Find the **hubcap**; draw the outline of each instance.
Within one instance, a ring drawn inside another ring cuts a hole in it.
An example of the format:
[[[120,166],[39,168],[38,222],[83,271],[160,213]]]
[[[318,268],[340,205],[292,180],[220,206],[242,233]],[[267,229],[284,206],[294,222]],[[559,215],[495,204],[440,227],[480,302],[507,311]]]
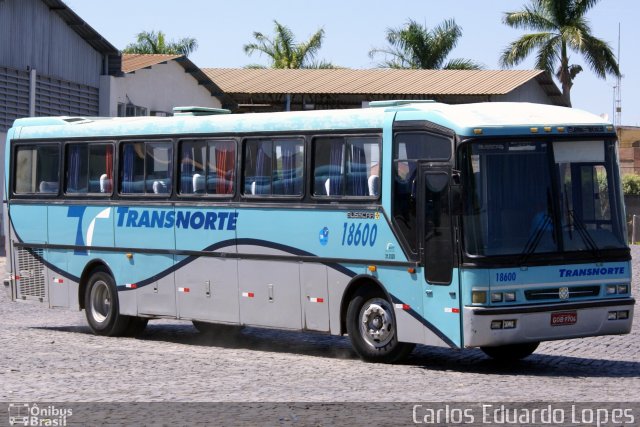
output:
[[[90,309],[93,319],[98,323],[104,322],[110,313],[111,305],[111,295],[109,287],[106,282],[100,280],[95,282],[92,288],[90,297],[91,305]]]
[[[393,322],[393,317],[391,305],[386,300],[379,298],[375,298],[366,302],[360,310],[360,332],[366,343],[374,348],[381,348],[388,344],[394,336],[395,330]]]

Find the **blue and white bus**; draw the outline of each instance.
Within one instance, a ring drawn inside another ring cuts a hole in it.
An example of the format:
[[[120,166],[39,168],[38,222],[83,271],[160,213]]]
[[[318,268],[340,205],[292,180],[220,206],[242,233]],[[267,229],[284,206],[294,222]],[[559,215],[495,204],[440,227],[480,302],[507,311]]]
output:
[[[614,128],[597,116],[567,108],[521,103],[491,103],[452,105],[423,101],[383,101],[364,109],[234,115],[195,107],[178,109],[173,117],[111,118],[53,117],[18,119],[8,133],[6,151],[7,264],[11,276],[4,282],[14,300],[35,300],[49,306],[85,310],[89,326],[96,334],[114,336],[140,334],[150,318],[190,319],[200,331],[224,333],[235,325],[348,334],[356,352],[367,361],[392,362],[403,358],[418,344],[457,348],[478,347],[495,359],[517,359],[530,355],[542,341],[631,332],[634,302],[630,292],[632,278]]]

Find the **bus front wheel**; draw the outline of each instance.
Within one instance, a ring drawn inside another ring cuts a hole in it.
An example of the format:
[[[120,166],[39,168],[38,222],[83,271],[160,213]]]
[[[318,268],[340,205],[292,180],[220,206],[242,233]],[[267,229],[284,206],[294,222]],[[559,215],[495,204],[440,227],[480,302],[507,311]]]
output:
[[[513,361],[522,359],[527,357],[533,353],[541,343],[537,342],[532,342],[530,343],[523,343],[489,347],[481,347],[481,350],[488,356],[496,360],[503,361]]]
[[[109,273],[99,269],[94,272],[89,279],[85,295],[85,311],[87,320],[90,327],[93,332],[98,335],[109,336],[117,336],[125,334],[130,322],[130,317],[119,314],[119,308],[117,290],[113,279]]]
[[[394,363],[406,358],[416,345],[414,344],[398,342],[395,318],[392,305],[380,291],[360,289],[350,302],[347,311],[346,325],[349,337],[355,350],[362,359],[371,362]]]

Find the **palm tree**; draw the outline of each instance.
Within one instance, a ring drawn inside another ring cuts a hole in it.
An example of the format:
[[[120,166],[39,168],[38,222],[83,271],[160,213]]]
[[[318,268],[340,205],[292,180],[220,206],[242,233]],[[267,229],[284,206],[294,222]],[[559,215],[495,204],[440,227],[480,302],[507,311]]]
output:
[[[525,35],[508,45],[501,56],[501,66],[511,67],[521,62],[533,51],[537,49],[535,68],[544,70],[557,77],[561,84],[564,97],[570,106],[570,92],[575,78],[582,70],[581,65],[569,64],[568,50],[581,54],[591,69],[599,78],[605,78],[607,74],[621,76],[617,61],[609,45],[604,41],[593,36],[585,15],[599,0],[531,0],[530,4],[520,11],[504,13],[503,22],[511,27],[530,29],[538,32]]]
[[[443,22],[431,30],[413,20],[409,20],[404,27],[387,29],[386,37],[389,47],[382,49],[373,49],[368,53],[371,58],[378,54],[385,54],[385,61],[379,65],[388,68],[423,69],[444,69],[475,70],[483,68],[480,64],[468,59],[459,58],[450,60],[445,63],[447,57],[451,51],[457,44],[462,34],[462,30],[452,18]],[[391,59],[387,60],[388,55]]]
[[[192,38],[183,38],[176,42],[172,41],[167,42],[165,34],[162,31],[154,32],[141,31],[137,36],[137,42],[129,44],[123,51],[123,53],[152,54],[177,54],[187,56],[197,49],[198,45],[196,39]]]
[[[245,44],[243,48],[247,55],[251,55],[256,51],[269,57],[271,61],[271,68],[286,69],[311,68],[334,68],[333,64],[323,61],[315,62],[314,58],[321,47],[324,36],[324,30],[320,29],[310,37],[308,41],[300,43],[295,41],[295,37],[292,31],[286,26],[274,20],[274,26],[275,34],[272,39],[260,32],[254,32],[253,35],[256,41],[253,43]],[[259,68],[264,67],[257,65],[250,65],[249,68]]]

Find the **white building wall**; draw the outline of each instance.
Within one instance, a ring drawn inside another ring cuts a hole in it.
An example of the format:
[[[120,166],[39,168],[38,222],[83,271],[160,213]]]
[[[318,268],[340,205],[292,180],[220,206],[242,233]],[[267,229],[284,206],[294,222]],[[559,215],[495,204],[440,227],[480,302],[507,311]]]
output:
[[[221,108],[221,102],[216,98],[190,74],[185,72],[184,68],[175,61],[170,61],[164,64],[155,65],[150,68],[138,70],[133,73],[128,73],[121,77],[102,76],[100,84],[101,96],[103,92],[110,93],[109,102],[101,101],[100,110],[101,115],[117,116],[117,109],[118,103],[133,103],[134,105],[147,108],[150,115],[152,111],[159,111],[171,113],[173,108],[179,106],[197,106],[215,108]]]
[[[549,104],[553,105],[553,102],[535,79],[532,79],[527,82],[506,95],[492,97],[492,101],[509,102],[526,102],[544,104]]]

